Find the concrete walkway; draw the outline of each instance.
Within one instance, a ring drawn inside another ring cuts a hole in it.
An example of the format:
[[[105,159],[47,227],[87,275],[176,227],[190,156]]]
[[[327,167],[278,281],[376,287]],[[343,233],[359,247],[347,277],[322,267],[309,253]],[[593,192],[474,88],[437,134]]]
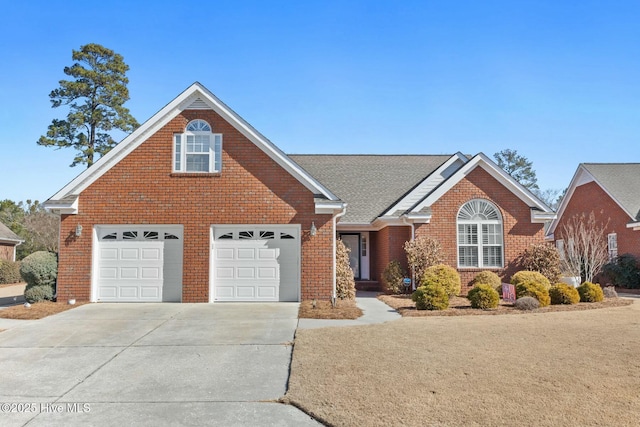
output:
[[[384,303],[377,299],[378,292],[357,291],[356,298],[356,305],[363,310],[363,316],[357,319],[351,320],[312,319],[299,319],[298,326],[299,329],[307,329],[342,326],[352,326],[382,323],[402,318],[399,313]]]

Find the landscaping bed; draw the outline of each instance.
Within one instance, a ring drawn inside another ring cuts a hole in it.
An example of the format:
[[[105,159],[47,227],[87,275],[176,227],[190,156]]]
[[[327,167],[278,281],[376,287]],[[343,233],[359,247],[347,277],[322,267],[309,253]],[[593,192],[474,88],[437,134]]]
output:
[[[86,303],[78,303],[74,305],[45,301],[32,304],[28,307],[21,305],[13,306],[0,310],[0,318],[26,320],[40,319],[45,317],[65,311],[79,306]]]
[[[354,300],[342,300],[338,299],[337,302],[336,307],[332,307],[330,301],[321,301],[317,300],[314,308],[312,300],[301,301],[298,316],[299,318],[322,319],[356,319],[362,315],[362,310],[358,308]]]
[[[530,311],[524,311],[516,309],[512,304],[501,300],[498,308],[487,310],[473,309],[468,299],[464,297],[454,297],[449,300],[449,308],[444,310],[417,310],[414,303],[411,298],[411,295],[379,295],[378,299],[395,309],[403,316],[408,317],[439,316],[489,315],[512,314],[552,312],[565,311],[571,311],[626,306],[630,305],[634,302],[628,299],[620,298],[608,298],[601,302],[587,303],[581,303],[570,305],[554,305],[543,307]]]

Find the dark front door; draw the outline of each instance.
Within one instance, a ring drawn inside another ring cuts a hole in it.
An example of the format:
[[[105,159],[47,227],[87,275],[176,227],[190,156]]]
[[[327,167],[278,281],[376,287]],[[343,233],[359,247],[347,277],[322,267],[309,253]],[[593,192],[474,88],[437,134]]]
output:
[[[345,233],[344,234],[340,234],[340,238],[348,249],[350,249],[349,257],[350,265],[354,273],[355,279],[360,279],[360,233]]]

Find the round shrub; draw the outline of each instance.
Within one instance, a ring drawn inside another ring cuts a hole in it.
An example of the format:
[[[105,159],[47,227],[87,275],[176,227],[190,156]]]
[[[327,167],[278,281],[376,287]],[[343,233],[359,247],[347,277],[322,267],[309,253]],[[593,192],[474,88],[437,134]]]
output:
[[[29,287],[33,286],[48,285],[51,287],[55,287],[57,275],[57,258],[54,253],[43,251],[37,251],[22,260],[20,268],[20,274]]]
[[[20,263],[16,262],[0,259],[0,284],[9,284],[18,283],[22,280],[20,273]]]
[[[467,298],[470,300],[472,308],[483,309],[487,309],[496,308],[499,303],[499,294],[491,285],[487,284],[479,284],[469,291]]]
[[[577,304],[580,300],[580,296],[576,288],[564,283],[559,283],[554,285],[549,289],[549,293],[551,304]]]
[[[558,251],[554,246],[544,242],[539,244],[534,244],[529,247],[519,256],[518,261],[524,270],[539,272],[544,276],[552,283],[556,283],[560,280],[561,274],[561,260]]]
[[[400,264],[397,260],[391,260],[387,265],[382,275],[382,281],[386,292],[392,294],[400,294],[404,293],[405,289],[403,281],[406,275],[402,268]]]
[[[515,308],[519,310],[533,310],[537,309],[541,306],[540,305],[539,301],[535,298],[527,296],[525,296],[517,299],[514,305]]]
[[[616,291],[614,286],[605,286],[603,289],[603,293],[605,298],[618,298],[618,295]]]
[[[24,291],[24,296],[27,302],[32,303],[38,302],[46,300],[50,301],[53,300],[54,294],[54,290],[52,286],[48,285],[40,285],[36,286],[29,287]]]
[[[482,271],[477,274],[471,282],[471,286],[475,286],[480,284],[484,284],[492,286],[494,288],[501,286],[502,282],[499,276],[495,273],[491,271]]]
[[[595,284],[590,282],[585,282],[577,288],[579,293],[581,302],[601,302],[604,298],[604,294],[599,284]]]
[[[510,283],[516,286],[521,283],[525,283],[536,282],[541,284],[548,290],[551,285],[549,281],[545,276],[540,273],[535,271],[530,271],[524,270],[516,273],[512,276]]]
[[[544,285],[538,282],[534,281],[527,282],[522,282],[516,285],[516,297],[519,298],[527,296],[537,299],[542,307],[548,306],[550,303],[549,291]]]
[[[427,285],[421,286],[414,291],[412,295],[412,299],[415,303],[418,310],[444,310],[448,308],[449,302],[449,297],[444,287],[437,283],[432,283]]]
[[[437,264],[426,269],[420,283],[423,285],[438,284],[443,286],[448,296],[452,297],[460,294],[461,288],[461,280],[457,271],[453,268],[447,265],[441,264]]]

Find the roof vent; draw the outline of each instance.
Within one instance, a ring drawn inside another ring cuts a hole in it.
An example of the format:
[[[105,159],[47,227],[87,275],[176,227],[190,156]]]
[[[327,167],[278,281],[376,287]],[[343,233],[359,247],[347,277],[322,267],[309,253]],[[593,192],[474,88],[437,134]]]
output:
[[[200,98],[198,98],[192,102],[186,109],[193,110],[207,110],[212,109]]]

